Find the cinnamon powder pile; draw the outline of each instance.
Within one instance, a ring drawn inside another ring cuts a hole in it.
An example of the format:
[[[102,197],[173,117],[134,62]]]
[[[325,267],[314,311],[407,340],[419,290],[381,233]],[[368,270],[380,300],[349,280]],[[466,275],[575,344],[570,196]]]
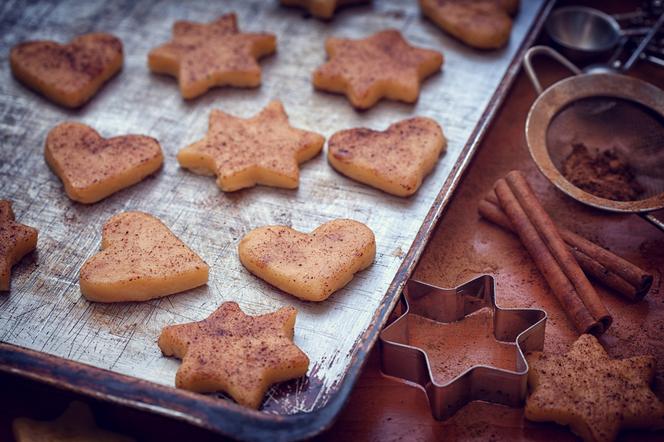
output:
[[[572,151],[563,162],[561,172],[571,183],[583,190],[599,197],[617,201],[629,201],[637,199],[644,191],[643,187],[639,184],[627,163],[612,149],[593,154],[583,143],[575,143]]]

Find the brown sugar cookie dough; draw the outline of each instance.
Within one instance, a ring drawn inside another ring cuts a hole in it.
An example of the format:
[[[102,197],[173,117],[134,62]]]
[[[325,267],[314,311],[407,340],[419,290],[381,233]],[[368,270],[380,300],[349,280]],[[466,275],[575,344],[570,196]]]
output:
[[[250,272],[287,293],[304,300],[315,301],[322,301],[347,284],[353,279],[354,274],[370,266],[375,259],[376,247],[374,234],[367,226],[357,221],[345,219],[338,219],[323,224],[309,234],[300,232],[285,226],[268,226],[256,228],[245,235],[240,242],[238,247],[240,261]]]
[[[66,45],[51,41],[30,41],[18,44],[12,48],[9,59],[13,75],[22,83],[62,106],[73,108],[79,107],[89,100],[101,87],[106,82],[121,69],[123,62],[123,51],[122,42],[113,35],[101,33],[93,33],[78,36]]]
[[[7,200],[0,200],[0,291],[8,291],[10,288],[12,266],[19,262],[24,256],[32,251],[36,248],[38,236],[37,229],[21,224],[16,222],[11,202]]]
[[[140,212],[124,212],[114,216],[105,223],[102,233],[101,251],[90,258],[84,263],[80,271],[79,281],[82,294],[89,300],[102,302],[143,301],[169,295],[207,284],[209,267],[204,261],[178,238],[158,219],[148,214]]]
[[[422,13],[442,29],[469,46],[481,49],[495,49],[504,46],[509,39],[512,27],[512,16],[518,11],[519,0],[419,0]]]
[[[613,441],[621,428],[641,428],[645,429],[664,428],[664,405],[650,388],[655,372],[655,359],[651,356],[640,356],[619,360],[611,359],[597,339],[590,334],[583,334],[575,342],[568,353],[563,355],[553,355],[541,352],[534,352],[526,356],[529,366],[528,383],[531,392],[527,399],[524,413],[527,419],[535,421],[552,421],[568,426],[585,441]]]
[[[436,51],[412,46],[406,41],[398,30],[388,29],[359,40],[331,37],[326,40],[325,47],[329,60],[314,71],[312,81],[315,88],[325,91],[345,94],[353,106],[359,109],[368,109],[375,105],[380,99],[385,98],[412,103],[418,99],[422,80],[440,70],[443,63],[443,55]]]
[[[339,172],[356,180],[397,196],[408,196],[414,194],[420,187],[424,178],[434,167],[441,153],[446,147],[446,141],[441,128],[434,120],[422,117],[415,117],[392,124],[384,131],[378,131],[362,128],[350,129],[335,133],[328,142],[328,161]]]
[[[153,72],[170,75],[177,78],[182,96],[188,99],[198,97],[214,87],[223,86],[246,87],[258,87],[261,83],[261,70],[257,60],[276,51],[276,35],[265,33],[244,33],[239,31],[235,14],[231,13],[220,17],[216,20],[207,24],[184,21],[178,21],[173,25],[172,40],[150,51],[148,58],[148,66]]]
[[[309,360],[305,353],[293,343],[295,321],[297,310],[292,307],[284,307],[272,313],[256,316],[247,316],[235,302],[225,302],[207,318],[201,321],[164,327],[157,343],[164,355],[182,359],[182,363],[177,372],[175,382],[176,387],[197,392],[209,392],[222,391],[228,393],[235,401],[244,406],[256,409],[260,406],[266,392],[272,384],[304,376],[308,370]]]
[[[289,123],[288,117],[280,101],[271,101],[260,113],[251,118],[239,118],[218,110],[213,110],[210,115],[207,135],[203,139],[180,150],[176,158],[181,166],[200,174],[217,176],[217,184],[223,191],[228,192],[255,186],[256,184],[291,189],[297,188],[299,184],[299,165],[317,155],[323,147],[324,137],[319,134],[294,128]]]
[[[163,162],[163,154],[159,142],[153,138],[141,135],[127,135],[104,139],[92,128],[84,124],[67,122],[60,124],[50,131],[46,140],[44,153],[46,161],[57,176],[62,180],[66,193],[72,200],[84,203],[93,203],[101,200],[116,192],[139,182],[159,169]]]

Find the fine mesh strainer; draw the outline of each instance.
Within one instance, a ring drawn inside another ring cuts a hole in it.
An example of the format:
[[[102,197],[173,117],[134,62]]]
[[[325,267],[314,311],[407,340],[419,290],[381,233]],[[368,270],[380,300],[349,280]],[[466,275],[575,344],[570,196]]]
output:
[[[648,212],[664,208],[664,91],[646,82],[627,76],[616,74],[584,74],[577,67],[554,50],[545,46],[535,46],[526,53],[524,65],[539,95],[529,111],[526,123],[526,138],[531,155],[541,172],[559,189],[579,202],[598,208],[616,212],[638,213],[659,228],[664,231],[664,222]],[[562,172],[562,164],[576,144],[584,144],[590,152],[601,153],[609,150],[618,155],[627,165],[641,189],[639,195],[627,201],[606,198],[581,189],[565,178]],[[543,90],[532,66],[532,57],[539,54],[546,55],[556,60],[571,70],[575,75],[562,80]]]

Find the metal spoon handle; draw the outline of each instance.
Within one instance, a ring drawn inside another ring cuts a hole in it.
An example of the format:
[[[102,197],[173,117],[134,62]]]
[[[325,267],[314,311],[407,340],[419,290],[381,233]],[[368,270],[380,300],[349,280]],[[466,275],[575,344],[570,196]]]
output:
[[[636,49],[632,54],[628,60],[624,63],[620,69],[624,72],[630,69],[653,38],[657,33],[664,22],[664,12],[658,19],[657,21],[650,30],[641,41]]]

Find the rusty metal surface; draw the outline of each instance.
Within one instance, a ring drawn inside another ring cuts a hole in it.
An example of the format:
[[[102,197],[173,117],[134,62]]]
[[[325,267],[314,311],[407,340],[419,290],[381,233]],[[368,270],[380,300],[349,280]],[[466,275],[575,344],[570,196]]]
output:
[[[545,332],[546,312],[540,309],[502,309],[496,305],[495,280],[491,275],[482,275],[455,288],[447,289],[415,280],[409,281],[404,292],[405,310],[401,316],[383,330],[380,335],[381,369],[384,374],[415,384],[424,390],[428,398],[432,414],[437,419],[447,419],[471,401],[480,400],[516,407],[521,406],[526,399],[528,366],[524,353],[543,350]],[[468,315],[484,307],[492,310],[493,332],[494,338],[498,341],[515,345],[515,370],[509,370],[489,365],[473,365],[465,368],[461,374],[442,383],[436,380],[430,356],[425,349],[412,343],[408,323],[409,316],[419,316],[440,323],[450,323],[461,321]]]
[[[312,360],[307,378],[271,390],[263,407],[267,411],[287,414],[318,409],[326,404],[353,357],[357,340],[372,324],[372,318],[441,187],[451,173],[469,137],[541,5],[534,1],[523,2],[508,48],[487,54],[466,49],[420,17],[415,2],[377,1],[371,6],[345,9],[330,23],[304,19],[300,11],[257,0],[228,2],[214,8],[205,2],[72,2],[4,3],[0,10],[2,61],[0,65],[0,198],[12,199],[18,221],[40,229],[38,252],[14,269],[12,291],[0,300],[0,340],[171,387],[180,361],[162,357],[155,341],[164,325],[202,319],[224,301],[236,300],[247,313],[259,314],[290,304],[299,309],[295,339]],[[430,116],[440,122],[448,139],[448,151],[414,197],[403,199],[381,193],[334,173],[322,154],[302,167],[300,188],[295,191],[258,187],[230,194],[221,193],[211,178],[194,175],[178,167],[174,154],[182,147],[204,135],[210,110],[216,108],[244,117],[254,114],[274,97],[282,100],[294,126],[330,135],[338,130],[359,126],[383,129],[391,122],[414,115]],[[109,217],[122,210],[142,210],[157,216],[212,266],[209,285],[155,301],[109,305],[89,303],[80,294],[77,281],[81,264],[99,249],[101,226]],[[286,224],[304,232],[337,217],[349,217],[370,225],[377,237],[377,262],[324,303],[304,303],[280,292],[247,273],[236,258],[237,241],[252,228],[268,224]],[[425,82],[417,105],[383,102],[368,112],[356,113],[343,97],[312,91],[310,73],[324,60],[323,41],[329,35],[360,37],[388,27],[398,28],[413,44],[442,50],[447,59],[443,71]],[[182,101],[173,78],[151,75],[146,68],[148,50],[169,39],[172,22],[180,18],[205,22],[234,9],[242,30],[274,32],[278,39],[278,53],[263,62],[263,84],[258,90],[217,89],[194,101]],[[95,127],[104,137],[135,132],[159,139],[166,155],[164,168],[153,177],[90,207],[67,200],[58,179],[48,170],[42,154],[45,135],[55,125],[66,120],[80,121]],[[11,77],[7,60],[10,47],[27,39],[51,39],[63,42],[90,30],[112,32],[124,41],[125,67],[88,105],[77,111],[63,110],[22,87]]]

